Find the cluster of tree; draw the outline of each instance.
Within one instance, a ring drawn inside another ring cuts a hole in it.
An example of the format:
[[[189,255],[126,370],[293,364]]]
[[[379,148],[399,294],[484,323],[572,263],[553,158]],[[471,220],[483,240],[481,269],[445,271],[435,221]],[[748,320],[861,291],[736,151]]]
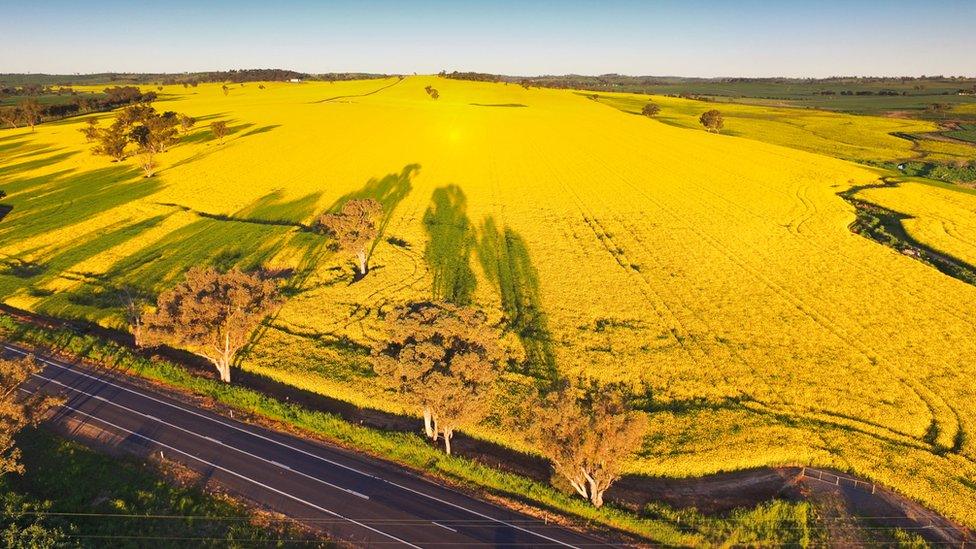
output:
[[[400,306],[386,315],[385,336],[372,343],[371,364],[380,382],[418,406],[427,438],[442,443],[450,455],[456,429],[482,421],[497,402],[502,375],[525,360],[526,354],[514,332],[502,322],[492,322],[487,313],[473,305],[459,305],[442,301],[419,301]],[[574,381],[564,380],[528,399],[504,418],[551,460],[554,469],[577,493],[597,506],[603,505],[604,493],[619,476],[624,461],[638,446],[646,431],[646,421],[634,409],[634,393],[623,385],[602,385],[582,379]],[[169,345],[189,350],[212,362],[224,382],[231,381],[231,366],[263,320],[282,304],[276,282],[261,273],[245,273],[236,269],[223,273],[214,269],[193,268],[176,287],[159,295],[153,311],[125,292],[126,315],[141,346]],[[382,205],[374,199],[350,199],[339,212],[323,214],[317,225],[335,237],[339,248],[356,255],[359,274],[366,274],[369,245],[377,238]]]
[[[155,92],[142,93],[136,86],[116,86],[104,89],[104,97],[75,96],[67,103],[40,104],[35,98],[26,98],[17,105],[12,107],[0,108],[0,121],[14,128],[24,125],[29,126],[33,129],[35,125],[43,121],[62,119],[73,115],[111,110],[126,105],[144,102],[150,102],[156,99]]]
[[[454,71],[450,73],[443,70],[438,73],[439,76],[451,79],[472,81],[491,82],[499,82],[503,80],[501,76],[492,74],[475,72],[462,72]]]
[[[153,177],[156,168],[155,157],[177,142],[179,128],[188,131],[195,123],[195,119],[186,115],[168,111],[160,113],[149,103],[140,103],[124,108],[118,115],[112,125],[106,128],[99,127],[95,119],[89,119],[86,126],[79,130],[89,142],[97,143],[92,150],[93,154],[109,156],[114,161],[122,161],[130,154],[130,144],[139,156],[141,166],[146,177]]]
[[[439,94],[438,90],[437,90],[430,85],[427,85],[425,88],[426,93],[431,97],[431,99],[437,100],[439,98]]]
[[[647,104],[643,106],[641,113],[644,116],[648,117],[652,117],[658,114],[661,110],[660,106],[652,102],[648,102]]]
[[[35,83],[30,83],[19,86],[0,85],[0,97],[25,96],[52,95],[75,95],[78,93],[71,88],[64,86],[51,86]]]
[[[450,454],[454,432],[459,426],[475,424],[484,419],[495,403],[500,380],[505,371],[526,357],[514,336],[501,325],[490,323],[486,314],[475,306],[461,306],[445,302],[422,301],[405,304],[387,316],[386,338],[374,344],[372,356],[374,370],[382,382],[418,405],[423,417],[425,434],[432,441],[443,440],[445,451]],[[602,385],[582,379],[574,382],[562,380],[555,389],[524,401],[522,409],[510,410],[513,425],[550,460],[556,473],[565,479],[577,493],[598,507],[603,505],[604,493],[619,476],[624,461],[638,446],[646,431],[646,421],[632,409],[633,393],[623,385]]]

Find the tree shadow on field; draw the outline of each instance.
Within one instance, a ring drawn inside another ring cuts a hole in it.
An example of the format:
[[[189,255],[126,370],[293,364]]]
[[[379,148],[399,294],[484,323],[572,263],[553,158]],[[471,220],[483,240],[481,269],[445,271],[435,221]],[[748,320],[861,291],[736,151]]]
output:
[[[298,225],[305,229],[304,223],[314,214],[316,205],[322,195],[322,191],[310,193],[292,200],[283,200],[284,193],[283,189],[277,189],[228,217],[232,219],[258,221],[279,222]]]
[[[470,257],[475,245],[475,234],[471,223],[467,215],[467,199],[462,189],[455,184],[435,189],[431,198],[431,203],[424,216],[423,221],[429,236],[425,256],[433,276],[432,294],[434,299],[441,299],[460,305],[470,304],[476,285],[475,275],[470,266]]]
[[[479,239],[476,244],[478,258],[486,278],[497,287],[502,307],[509,320],[509,326],[519,337],[527,353],[526,371],[521,373],[543,380],[555,381],[558,376],[556,359],[546,315],[542,308],[539,277],[530,257],[527,246],[523,238],[509,227],[500,228],[493,217],[489,216],[482,222]]]
[[[248,131],[241,136],[245,137],[265,133],[269,132],[282,126],[279,124],[272,124],[259,127]]]
[[[408,164],[398,173],[391,173],[381,178],[370,178],[364,186],[337,199],[326,211],[334,213],[339,211],[347,201],[357,199],[375,199],[381,204],[383,211],[383,216],[379,223],[377,235],[370,247],[367,257],[371,256],[377,245],[382,239],[396,209],[400,202],[407,197],[413,187],[412,179],[419,171],[421,167],[419,164]]]
[[[69,170],[21,180],[16,180],[3,186],[11,195],[6,201],[15,208],[0,227],[0,239],[10,242],[23,239],[74,224],[124,204],[151,195],[163,187],[160,178],[145,179],[138,168],[120,164],[75,174]]]
[[[20,172],[30,171],[58,163],[76,154],[78,151],[68,151],[32,160],[25,161],[18,163],[0,167],[0,178],[11,175],[15,175]]]
[[[195,130],[185,135],[180,138],[180,144],[210,143],[218,140],[209,126],[208,125],[197,126]],[[227,128],[227,132],[223,139],[226,139],[234,135],[253,127],[254,123],[241,123],[232,125],[228,124]],[[252,133],[260,133],[255,130],[251,132],[244,133],[241,137],[249,135]]]

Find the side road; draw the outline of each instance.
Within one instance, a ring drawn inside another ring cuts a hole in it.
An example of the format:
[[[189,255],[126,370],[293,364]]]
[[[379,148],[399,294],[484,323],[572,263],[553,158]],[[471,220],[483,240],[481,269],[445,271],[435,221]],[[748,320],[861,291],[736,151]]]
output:
[[[472,498],[414,475],[396,465],[358,455],[347,450],[316,443],[230,419],[129,382],[125,377],[39,356],[45,368],[20,390],[64,395],[66,402],[49,421],[77,430],[94,428],[103,433],[101,440],[122,447],[132,445],[146,452],[160,452],[226,487],[229,491],[327,532],[331,536],[357,545],[422,547],[437,546],[545,546],[578,547],[608,546],[600,540]],[[4,344],[4,351],[13,356],[26,354],[23,349]]]

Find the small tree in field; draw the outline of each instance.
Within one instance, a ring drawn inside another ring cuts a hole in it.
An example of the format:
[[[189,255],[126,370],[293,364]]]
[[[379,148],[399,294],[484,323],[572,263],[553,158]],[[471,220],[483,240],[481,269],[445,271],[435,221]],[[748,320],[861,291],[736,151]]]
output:
[[[85,136],[87,142],[91,143],[97,140],[99,133],[98,121],[94,118],[88,118],[86,122],[86,126],[78,130]]]
[[[418,404],[423,414],[425,433],[434,442],[443,437],[446,453],[451,454],[451,440],[458,425],[475,423],[483,418],[489,406],[497,380],[509,362],[521,358],[521,349],[503,336],[499,328],[490,324],[484,312],[469,306],[459,306],[444,302],[418,302],[401,307],[387,317],[387,338],[374,346],[373,355],[374,370],[387,386],[398,389],[409,401]]]
[[[641,113],[642,115],[650,118],[656,115],[661,111],[660,106],[652,102],[650,102],[643,106]]]
[[[527,436],[552,463],[556,473],[568,480],[576,492],[597,507],[603,506],[605,492],[619,476],[623,463],[635,450],[642,440],[647,428],[646,420],[637,413],[630,410],[631,393],[622,385],[603,386],[582,383],[574,384],[566,383],[545,398],[532,403],[532,417]]]
[[[222,90],[224,95],[227,96],[229,93],[229,87],[226,85],[222,85]]]
[[[179,123],[181,128],[185,134],[196,124],[196,119],[185,114],[179,114],[178,117]]]
[[[370,245],[378,236],[379,226],[378,222],[383,212],[382,206],[376,199],[353,199],[346,202],[339,213],[326,213],[320,216],[318,224],[324,231],[329,233],[335,238],[338,248],[343,251],[354,254],[357,260],[359,277],[365,276],[368,271],[368,254]]]
[[[136,144],[140,155],[141,163],[146,177],[152,177],[156,168],[155,159],[156,155],[165,151],[168,146],[176,141],[177,129],[177,114],[170,112],[159,114],[151,106],[143,115],[141,119],[136,120],[128,135],[129,140]]]
[[[228,131],[228,127],[226,121],[215,121],[210,123],[210,127],[211,131],[216,138],[221,142],[222,142],[223,137],[227,135]]]
[[[14,359],[0,357],[0,477],[9,472],[23,473],[23,467],[20,461],[20,452],[15,446],[14,436],[23,428],[29,425],[36,425],[48,410],[58,403],[58,399],[36,392],[28,394],[19,390],[22,384],[34,374],[40,372],[42,366],[34,360],[33,355],[22,358]]]
[[[129,141],[127,134],[127,126],[122,121],[117,119],[110,127],[99,130],[97,134],[97,144],[92,150],[93,154],[109,156],[115,161],[123,161],[126,157],[126,147]]]
[[[36,124],[40,121],[41,109],[40,103],[36,100],[31,98],[32,99],[26,99],[19,104],[19,109],[22,119],[26,125],[30,126],[32,133],[35,129]]]
[[[237,354],[247,343],[251,334],[280,303],[275,282],[235,269],[223,274],[211,268],[193,268],[187,273],[184,281],[173,289],[159,296],[156,311],[146,316],[143,322],[143,343],[150,346],[164,344],[184,348],[210,361],[216,368],[222,381],[230,383],[230,368]]]
[[[720,111],[713,109],[702,114],[699,120],[701,124],[710,132],[719,132],[724,125],[724,119]]]

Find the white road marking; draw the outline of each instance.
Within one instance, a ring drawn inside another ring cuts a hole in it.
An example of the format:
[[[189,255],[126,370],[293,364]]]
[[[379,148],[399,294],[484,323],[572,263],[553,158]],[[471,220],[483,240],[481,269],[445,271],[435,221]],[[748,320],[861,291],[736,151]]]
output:
[[[390,534],[379,530],[303,499],[221,466],[139,433],[130,430],[66,404],[60,406],[74,412],[105,424],[128,434],[145,440],[198,461],[204,464],[244,480],[315,509],[357,525],[416,549],[424,549]],[[19,388],[19,390],[32,394],[29,390]]]
[[[158,418],[153,418],[157,422],[239,452],[245,455],[293,472],[304,477],[364,499],[369,499],[369,497],[356,491],[345,488],[299,471],[294,470],[280,463],[262,457],[219,441],[213,438],[179,426]],[[145,417],[153,417],[142,412],[111,401],[103,397],[72,387],[58,381],[39,374],[31,374],[33,376],[64,387],[69,390],[86,395],[131,413]]]
[[[489,520],[541,538],[565,547],[577,547],[539,533],[444,500],[432,495],[421,492],[343,464],[240,427],[154,397],[117,384],[100,377],[91,375],[39,357],[39,361],[84,377],[90,378],[137,395],[236,430],[289,449],[319,460],[371,478],[377,479],[413,493]],[[4,348],[22,355],[27,355],[28,353],[4,344]]]
[[[457,533],[457,530],[453,528],[444,525],[437,522],[432,521],[432,524],[453,532]]]

